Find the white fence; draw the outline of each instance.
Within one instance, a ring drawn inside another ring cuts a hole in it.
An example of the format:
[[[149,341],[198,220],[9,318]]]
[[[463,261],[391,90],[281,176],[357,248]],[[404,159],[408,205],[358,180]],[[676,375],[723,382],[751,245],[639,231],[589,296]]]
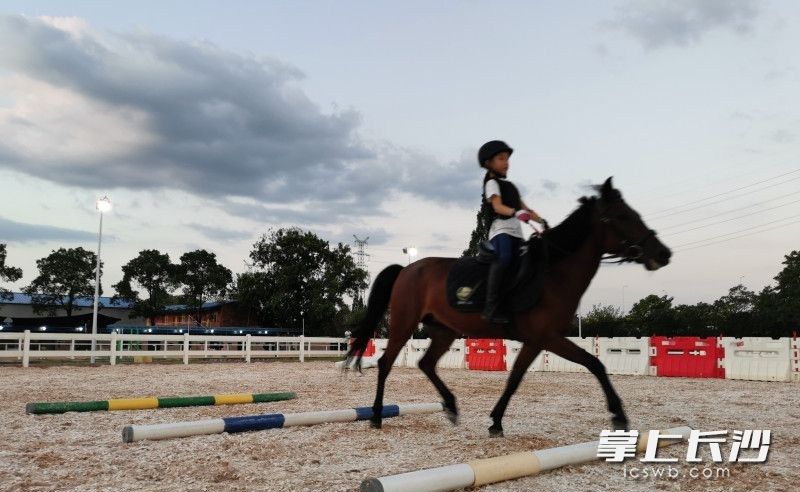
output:
[[[185,365],[192,359],[210,359],[229,358],[249,362],[253,359],[284,358],[304,359],[316,357],[333,358],[343,357],[347,352],[348,340],[343,338],[307,337],[180,335],[96,334],[97,345],[95,351],[91,350],[92,335],[83,334],[33,333],[27,331],[23,333],[0,332],[0,360],[17,360],[26,368],[32,359],[87,359],[93,356],[114,365],[120,358],[139,357],[151,357],[157,359],[181,359]],[[726,378],[769,381],[800,381],[800,341],[795,338],[770,339],[766,338],[723,338],[725,353],[724,360]],[[610,374],[648,375],[649,371],[649,338],[616,337],[612,338],[570,338],[577,344],[600,359]],[[583,367],[544,351],[531,365],[529,371],[567,372],[586,371]],[[393,366],[399,367],[416,367],[430,344],[429,339],[412,339],[402,348]],[[439,368],[466,368],[465,339],[456,339],[437,364]],[[507,371],[511,369],[521,347],[521,343],[505,339]],[[387,339],[373,339],[376,350],[372,360],[379,359],[387,345]]]
[[[724,354],[725,378],[732,379],[774,381],[791,381],[792,375],[791,338],[785,338],[774,339],[746,337],[742,338],[735,338],[723,337]]]
[[[604,365],[608,374],[635,375],[648,375],[650,363],[649,354],[649,347],[650,341],[649,337],[638,338],[632,337],[616,337],[614,338],[598,338],[596,344],[597,356]]]
[[[543,351],[544,357],[544,366],[543,370],[546,372],[589,372],[586,368],[579,364],[567,360],[548,351]],[[587,352],[593,355],[597,355],[596,346],[596,339],[590,338],[568,337],[568,339]]]
[[[112,366],[122,357],[150,357],[163,359],[174,358],[181,359],[185,365],[193,358],[226,358],[239,359],[249,362],[255,358],[296,358],[302,361],[307,357],[343,357],[347,350],[347,339],[341,338],[316,337],[232,336],[174,335],[96,334],[97,345],[95,351],[91,350],[92,335],[80,334],[34,333],[26,331],[22,333],[0,333],[0,359],[18,359],[27,368],[31,359],[73,359],[94,357],[108,360]]]
[[[504,341],[506,348],[506,367],[509,372],[512,369],[515,362],[522,347],[522,342],[506,340]],[[528,372],[533,372],[535,371],[540,372],[544,370],[544,352],[540,352],[528,368]]]

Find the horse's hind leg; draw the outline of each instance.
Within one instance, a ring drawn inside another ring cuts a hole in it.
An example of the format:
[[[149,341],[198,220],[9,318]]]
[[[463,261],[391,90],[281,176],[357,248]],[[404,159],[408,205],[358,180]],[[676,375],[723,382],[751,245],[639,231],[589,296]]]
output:
[[[384,395],[385,383],[394,362],[402,349],[411,336],[418,323],[418,317],[408,314],[408,311],[393,309],[390,320],[389,339],[386,349],[378,362],[378,381],[375,399],[373,406],[373,415],[370,420],[373,428],[381,428],[382,424],[383,401]]]
[[[597,378],[603,389],[607,400],[608,409],[612,414],[612,424],[614,429],[621,429],[628,430],[628,420],[623,409],[622,402],[611,384],[604,366],[598,358],[579,347],[573,342],[566,338],[562,337],[549,340],[545,345],[545,349],[550,351],[572,362],[578,363],[590,371]]]
[[[502,420],[509,402],[522,380],[528,368],[542,349],[538,344],[524,343],[516,359],[506,385],[504,392],[496,404],[490,415],[494,423],[489,429],[491,437],[499,437],[503,436]]]
[[[453,424],[457,424],[458,414],[455,397],[436,372],[436,364],[443,354],[447,352],[449,348],[456,336],[455,332],[446,327],[438,325],[428,325],[430,329],[431,343],[428,349],[418,363],[418,367],[423,371],[433,384],[442,397],[447,416]]]

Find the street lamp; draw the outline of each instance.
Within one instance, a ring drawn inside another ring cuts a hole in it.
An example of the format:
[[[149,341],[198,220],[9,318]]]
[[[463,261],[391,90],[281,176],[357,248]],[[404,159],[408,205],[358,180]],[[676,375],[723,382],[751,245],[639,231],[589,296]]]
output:
[[[412,247],[403,248],[403,253],[408,255],[408,261],[409,265],[412,261],[412,258],[417,256],[418,252],[417,248],[412,246]]]
[[[100,262],[102,232],[103,214],[110,211],[112,207],[111,201],[106,195],[96,201],[96,207],[100,214],[97,256],[96,260],[95,287],[93,309],[92,337],[91,346],[91,352],[90,363],[95,364],[96,339],[97,331],[98,304],[99,296]]]

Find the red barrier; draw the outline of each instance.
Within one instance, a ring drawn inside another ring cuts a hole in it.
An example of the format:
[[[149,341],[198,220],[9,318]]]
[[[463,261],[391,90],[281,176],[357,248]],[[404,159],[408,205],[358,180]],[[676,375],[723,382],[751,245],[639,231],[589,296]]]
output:
[[[725,378],[723,359],[724,355],[724,349],[720,339],[711,337],[707,338],[693,337],[673,337],[653,336],[650,340],[650,354],[651,374],[656,376],[675,377],[719,378]]]
[[[467,368],[471,370],[496,371],[506,371],[506,366],[505,358],[506,352],[506,348],[503,339],[467,339],[466,344],[466,352]]]
[[[375,354],[376,349],[373,340],[374,339],[370,339],[366,348],[364,352],[363,356],[367,357],[372,356]]]
[[[373,339],[369,339],[367,346],[363,354],[364,357],[374,356],[376,349],[374,344]],[[355,339],[351,338],[348,341],[348,347],[351,345],[354,340]]]

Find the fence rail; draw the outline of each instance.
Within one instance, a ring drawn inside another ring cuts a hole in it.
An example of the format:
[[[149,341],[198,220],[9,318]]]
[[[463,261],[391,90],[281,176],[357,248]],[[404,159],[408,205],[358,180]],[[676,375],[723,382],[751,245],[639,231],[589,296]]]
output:
[[[92,334],[33,333],[26,331],[22,333],[0,333],[0,360],[16,359],[21,361],[23,367],[28,367],[31,359],[80,359],[93,357],[108,360],[112,366],[122,357],[150,357],[162,359],[177,358],[188,364],[190,359],[213,358],[224,358],[239,359],[249,362],[255,358],[296,358],[302,362],[307,357],[340,357],[345,355],[348,345],[348,339],[331,337],[252,336],[174,335],[102,334],[95,335],[96,347],[92,352]]]

